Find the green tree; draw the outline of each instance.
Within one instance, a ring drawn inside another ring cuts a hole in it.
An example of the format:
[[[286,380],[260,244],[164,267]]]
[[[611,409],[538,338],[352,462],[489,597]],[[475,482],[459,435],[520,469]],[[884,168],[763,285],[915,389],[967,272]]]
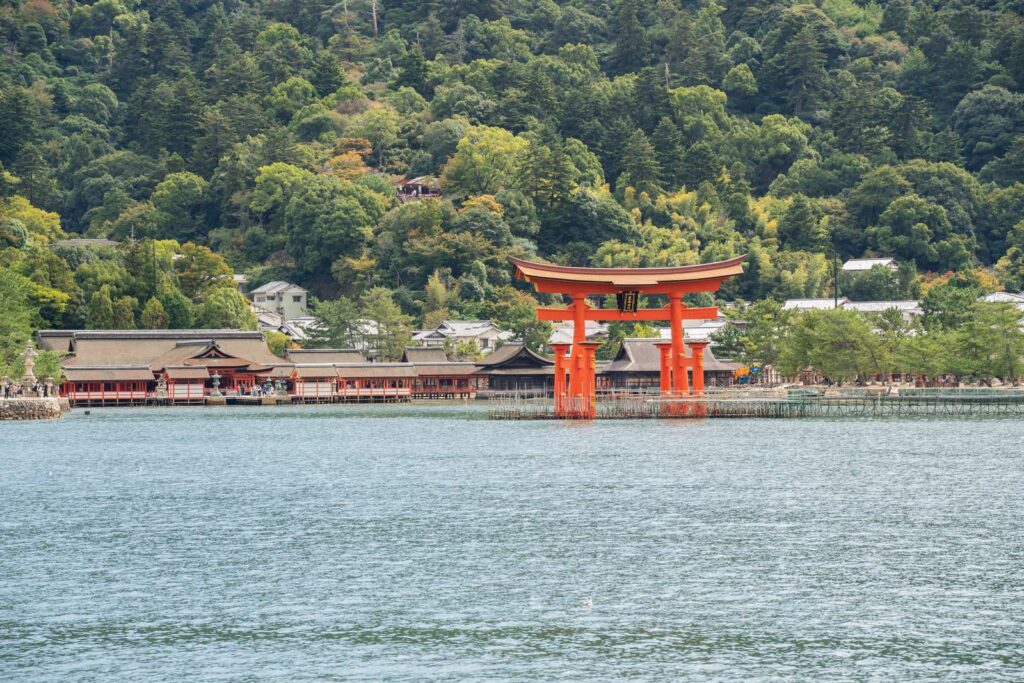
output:
[[[795,112],[799,115],[818,101],[821,92],[825,87],[829,76],[825,68],[827,58],[821,46],[815,28],[808,22],[786,45],[784,57],[789,77],[789,88],[788,99]]]
[[[347,82],[339,61],[331,52],[324,50],[316,54],[310,81],[314,86],[320,96],[324,97],[337,91]]]
[[[273,354],[284,359],[291,344],[291,339],[285,334],[277,331],[269,330],[264,332],[264,337],[269,348]]]
[[[166,312],[168,320],[166,325],[171,329],[189,329],[195,326],[196,314],[195,307],[188,297],[184,296],[177,288],[168,288],[159,293],[157,297]]]
[[[722,87],[725,92],[732,96],[741,97],[749,97],[755,95],[758,91],[758,87],[757,82],[750,68],[747,64],[738,64],[730,69],[722,81]]]
[[[782,309],[782,305],[773,299],[764,299],[754,303],[745,313],[746,323],[742,338],[743,349],[739,357],[747,364],[755,364],[774,365],[778,364],[785,349],[793,315],[792,311]]]
[[[442,179],[446,192],[456,197],[465,197],[482,194],[493,194],[512,185],[519,176],[529,144],[527,140],[500,128],[477,126],[468,129],[458,143],[455,153],[445,166]]]
[[[923,319],[925,327],[931,330],[956,330],[970,318],[972,307],[985,291],[977,276],[972,273],[957,273],[946,282],[930,287],[922,299]]]
[[[226,288],[221,288],[215,290],[205,302],[199,307],[197,323],[200,327],[210,329],[230,329],[253,330],[257,329],[257,320],[255,315],[250,309],[248,302],[237,290]]]
[[[8,369],[7,374],[14,375],[10,371],[11,364],[15,362],[17,354],[24,350],[24,346],[31,336],[33,324],[33,308],[29,299],[31,284],[29,280],[8,268],[0,266],[0,371],[4,368]]]
[[[826,239],[820,221],[820,214],[815,205],[806,197],[802,195],[796,195],[779,223],[778,234],[784,245],[791,249],[804,250],[817,250],[822,248]]]
[[[141,315],[141,325],[143,329],[168,329],[169,317],[167,313],[159,299],[155,297],[151,297],[147,302]]]
[[[311,331],[311,338],[308,345],[319,348],[341,348],[350,349],[363,347],[363,330],[359,308],[351,299],[341,296],[334,300],[313,300],[312,309],[316,322]]]
[[[391,291],[381,287],[374,287],[361,297],[361,316],[369,325],[367,339],[370,345],[382,360],[398,360],[412,339],[411,328],[412,318],[404,314],[395,301]]]
[[[211,290],[223,287],[235,287],[232,270],[222,256],[213,252],[210,248],[190,243],[184,243],[172,264],[182,293],[196,301],[205,299]]]
[[[669,117],[662,117],[652,135],[651,142],[654,148],[657,161],[662,171],[661,179],[668,187],[675,188],[681,183],[684,170],[682,159],[683,155],[682,136],[678,128]]]
[[[412,88],[417,92],[425,97],[430,96],[430,90],[427,79],[428,77],[426,61],[423,53],[418,45],[414,45],[398,62],[399,76],[396,82],[396,86],[407,86]]]
[[[972,306],[969,316],[957,332],[956,338],[960,369],[965,373],[988,383],[993,377],[1018,384],[1024,368],[1024,336],[1020,324],[1020,311],[1012,304],[993,304],[977,303]]]
[[[382,166],[385,152],[398,141],[399,123],[399,115],[391,109],[382,108],[369,110],[351,119],[348,126],[348,131],[350,135],[364,138],[370,141],[377,155],[377,165]]]
[[[138,301],[134,297],[124,296],[116,299],[113,303],[112,311],[113,315],[113,329],[136,329],[135,311],[138,305]]]
[[[157,226],[161,237],[178,239],[180,241],[194,240],[205,234],[205,219],[207,182],[201,177],[189,172],[171,173],[162,182],[157,185],[150,199],[157,212]]]
[[[884,371],[888,363],[882,356],[882,348],[867,319],[855,311],[840,308],[808,311],[798,315],[786,340],[779,362],[779,368],[785,375],[795,375],[807,368],[812,368],[834,382],[850,381],[861,376]]]
[[[637,191],[657,194],[661,189],[661,183],[662,169],[658,162],[655,149],[643,131],[638,128],[627,141],[620,164],[630,186],[634,187]]]
[[[951,333],[931,331],[926,334],[921,330],[919,334],[908,335],[901,339],[896,354],[896,366],[901,372],[916,376],[923,376],[926,380],[935,381],[940,377],[951,372],[953,365],[951,355],[954,345]]]
[[[623,74],[637,71],[647,65],[650,58],[649,45],[647,34],[640,20],[639,12],[640,0],[620,0],[615,16],[616,38],[611,58],[616,73]]]
[[[103,285],[90,297],[86,313],[87,325],[88,329],[116,329],[115,317],[110,285]]]

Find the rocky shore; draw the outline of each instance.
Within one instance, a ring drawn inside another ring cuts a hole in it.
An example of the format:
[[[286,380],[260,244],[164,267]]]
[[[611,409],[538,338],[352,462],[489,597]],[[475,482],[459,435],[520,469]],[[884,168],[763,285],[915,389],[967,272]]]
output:
[[[49,397],[51,398],[22,398],[0,399],[0,421],[17,420],[58,419],[71,410],[67,398]]]

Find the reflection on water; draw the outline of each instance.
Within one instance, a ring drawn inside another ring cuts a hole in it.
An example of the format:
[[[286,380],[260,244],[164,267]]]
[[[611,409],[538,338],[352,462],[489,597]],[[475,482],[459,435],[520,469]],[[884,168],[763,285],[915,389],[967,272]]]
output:
[[[380,680],[1020,680],[1024,667],[1024,474],[1022,422],[1007,420],[604,422],[596,424],[486,421],[486,405],[380,406],[77,411],[61,422],[0,424],[0,680],[273,681]]]

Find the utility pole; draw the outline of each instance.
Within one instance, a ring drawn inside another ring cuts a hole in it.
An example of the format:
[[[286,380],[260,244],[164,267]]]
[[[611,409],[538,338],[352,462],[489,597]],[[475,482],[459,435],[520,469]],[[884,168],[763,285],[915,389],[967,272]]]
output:
[[[151,239],[151,247],[152,271],[153,297],[156,297],[158,292],[157,279],[157,265],[156,260],[155,239]]]
[[[838,294],[839,290],[838,273],[838,253],[834,246],[833,248],[833,265],[834,287],[834,308],[838,309]]]

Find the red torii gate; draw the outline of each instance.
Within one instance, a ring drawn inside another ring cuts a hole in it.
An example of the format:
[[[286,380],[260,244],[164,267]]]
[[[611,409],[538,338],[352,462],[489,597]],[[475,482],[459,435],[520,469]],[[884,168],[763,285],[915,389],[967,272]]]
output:
[[[586,342],[585,321],[671,321],[671,343],[661,344],[661,388],[663,395],[690,395],[687,369],[693,368],[694,392],[703,393],[703,354],[706,343],[691,342],[692,357],[686,356],[683,338],[683,320],[715,318],[718,314],[717,307],[688,308],[682,301],[682,296],[689,293],[717,291],[722,282],[743,272],[742,265],[745,255],[724,261],[677,267],[643,268],[590,268],[562,266],[528,261],[510,257],[517,277],[533,284],[538,292],[570,295],[574,303],[563,309],[537,307],[538,320],[557,321],[571,320],[574,324],[574,338],[571,355],[566,365],[566,344],[555,344],[555,415],[563,417],[595,417],[595,350],[599,344]],[[637,309],[639,294],[659,294],[668,296],[668,306],[655,309]],[[618,295],[618,309],[597,309],[586,305],[587,295]],[[569,375],[568,387],[565,381],[566,369]]]

